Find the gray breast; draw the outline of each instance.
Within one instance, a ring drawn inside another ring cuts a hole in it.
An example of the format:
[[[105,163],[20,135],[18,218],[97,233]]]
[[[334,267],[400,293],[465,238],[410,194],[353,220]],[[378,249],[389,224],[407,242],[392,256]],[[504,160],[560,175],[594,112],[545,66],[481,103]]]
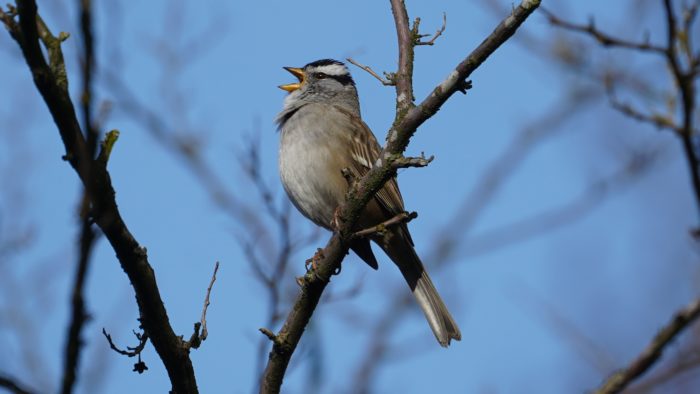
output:
[[[336,208],[343,200],[348,184],[342,176],[341,171],[346,160],[346,152],[339,144],[347,136],[342,129],[342,113],[330,106],[316,103],[305,105],[296,111],[282,124],[279,157],[279,169],[282,182],[287,194],[301,213],[320,226],[329,228]]]

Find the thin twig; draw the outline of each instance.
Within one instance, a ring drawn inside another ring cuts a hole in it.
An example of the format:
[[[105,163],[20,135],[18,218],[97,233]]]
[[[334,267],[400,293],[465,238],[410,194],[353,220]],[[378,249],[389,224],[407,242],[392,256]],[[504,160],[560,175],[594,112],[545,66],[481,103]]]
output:
[[[684,330],[690,326],[700,315],[700,297],[689,305],[676,313],[668,324],[662,328],[643,352],[624,369],[615,373],[606,380],[595,392],[597,394],[619,393],[634,380],[646,372],[661,356],[666,346],[680,334]]]
[[[89,320],[89,316],[86,310],[84,297],[85,283],[95,240],[96,234],[92,227],[92,219],[86,212],[83,218],[79,245],[80,249],[79,258],[77,262],[74,282],[72,290],[71,303],[71,316],[65,348],[65,358],[61,392],[65,394],[72,393],[78,372],[78,364],[83,342],[81,338],[81,331],[85,324]],[[89,206],[88,197],[87,192],[83,196],[83,206]]]
[[[431,38],[430,40],[426,41],[419,41],[414,45],[418,45],[422,46],[425,45],[430,46],[434,45],[435,41],[443,34],[446,28],[446,14],[444,11],[443,16],[443,23],[442,25]],[[422,37],[426,37],[428,35],[421,35]]]
[[[558,17],[543,6],[540,10],[547,18],[551,24],[571,31],[587,34],[592,37],[605,47],[617,47],[635,50],[647,51],[665,55],[666,49],[661,46],[653,44],[647,41],[641,42],[635,42],[621,39],[603,32],[596,28],[592,18],[587,25],[571,23]]]
[[[113,341],[110,334],[107,333],[104,327],[102,331],[109,344],[111,349],[120,354],[128,357],[132,357],[136,356],[142,352],[149,339],[147,333],[139,333],[135,331],[133,333],[139,342],[137,346],[133,347],[127,346],[126,350],[121,349],[116,346]]]
[[[548,11],[542,10],[553,25],[558,26],[571,31],[584,33],[594,38],[602,45],[608,47],[617,47],[637,50],[644,52],[660,54],[664,57],[676,84],[677,93],[682,103],[681,120],[677,122],[670,122],[662,117],[644,115],[629,106],[613,102],[615,109],[619,110],[635,119],[653,124],[659,127],[672,129],[680,134],[685,157],[689,170],[690,178],[696,204],[698,217],[700,217],[700,159],[692,140],[695,132],[694,120],[696,107],[695,80],[697,72],[694,67],[700,60],[700,54],[692,55],[693,49],[689,46],[691,42],[689,38],[693,35],[692,24],[695,19],[696,7],[691,7],[683,21],[683,30],[679,31],[678,23],[671,0],[663,0],[664,12],[666,23],[666,46],[654,45],[647,42],[637,43],[628,41],[603,33],[595,27],[592,21],[587,25],[580,25],[564,21]],[[685,67],[678,57],[678,50],[683,48],[690,61]]]
[[[647,114],[635,108],[629,104],[622,102],[613,95],[609,95],[609,101],[612,108],[631,118],[641,122],[650,124],[660,129],[666,129],[674,132],[678,135],[681,135],[682,131],[680,127],[674,123],[674,121],[670,117],[659,114]]]
[[[216,275],[219,268],[219,264],[218,260],[215,264],[214,271],[207,290],[203,308],[201,318],[202,329],[201,333],[201,337],[202,341],[206,340],[208,335],[206,316],[207,311],[210,304],[210,296],[214,283],[216,280]]]
[[[395,82],[391,80],[391,74],[384,73],[388,79],[384,79],[381,77],[368,66],[360,64],[351,58],[345,58],[348,62],[358,67],[367,72],[374,77],[381,83],[385,86],[394,86]]]
[[[207,326],[206,315],[210,301],[210,296],[219,266],[218,260],[215,264],[214,271],[207,290],[204,302],[201,318],[199,322],[194,323],[194,327],[193,334],[191,335],[189,340],[184,342],[183,345],[186,349],[198,349],[201,345],[203,341],[205,341],[208,335]]]
[[[399,168],[420,167],[427,167],[434,159],[434,155],[427,158],[422,153],[420,157],[406,157],[402,156],[398,158],[394,159],[392,163],[393,167],[397,169]]]
[[[405,224],[418,217],[417,212],[402,212],[387,220],[375,226],[358,231],[353,234],[351,238],[360,238],[365,237],[370,235],[379,234],[383,233],[386,229],[400,224]]]

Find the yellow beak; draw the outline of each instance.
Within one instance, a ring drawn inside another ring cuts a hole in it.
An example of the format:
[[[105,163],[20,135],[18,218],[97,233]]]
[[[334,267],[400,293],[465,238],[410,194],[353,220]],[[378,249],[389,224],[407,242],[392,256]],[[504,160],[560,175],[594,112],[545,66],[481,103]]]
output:
[[[300,88],[304,82],[305,78],[305,74],[301,68],[287,67],[282,67],[286,70],[295,76],[300,82],[283,85],[280,85],[279,88],[288,92],[292,92]]]

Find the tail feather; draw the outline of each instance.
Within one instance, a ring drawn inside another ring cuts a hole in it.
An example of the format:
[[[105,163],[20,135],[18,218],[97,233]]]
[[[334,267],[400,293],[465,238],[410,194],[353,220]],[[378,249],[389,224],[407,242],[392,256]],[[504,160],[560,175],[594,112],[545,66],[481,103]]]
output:
[[[400,231],[392,236],[388,243],[378,242],[384,250],[399,268],[424,314],[436,338],[442,347],[447,347],[452,339],[461,340],[461,334],[458,327],[432,282],[429,276],[407,237]]]
[[[430,278],[424,269],[418,280],[416,286],[412,291],[419,305],[423,311],[434,334],[441,346],[445,347],[449,346],[451,339],[461,340],[461,333],[458,327],[434,286]]]

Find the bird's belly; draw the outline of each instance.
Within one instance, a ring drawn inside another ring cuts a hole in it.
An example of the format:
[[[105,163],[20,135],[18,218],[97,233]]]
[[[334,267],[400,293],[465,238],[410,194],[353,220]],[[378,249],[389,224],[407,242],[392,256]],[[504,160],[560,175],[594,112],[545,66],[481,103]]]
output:
[[[347,189],[347,183],[341,173],[341,168],[333,164],[339,161],[333,158],[328,149],[323,148],[324,144],[318,142],[311,144],[300,141],[300,139],[291,138],[280,145],[285,148],[279,151],[279,167],[281,179],[286,192],[299,211],[319,226],[329,228],[336,208],[343,200]]]

